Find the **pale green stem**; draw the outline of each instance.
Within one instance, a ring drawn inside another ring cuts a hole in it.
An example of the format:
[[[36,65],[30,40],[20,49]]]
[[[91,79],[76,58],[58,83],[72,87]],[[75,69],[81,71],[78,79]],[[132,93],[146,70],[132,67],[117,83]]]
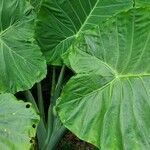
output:
[[[54,116],[53,112],[53,108],[56,102],[56,101],[60,95],[62,89],[62,85],[65,71],[65,65],[64,65],[61,70],[58,80],[57,85],[56,85],[54,94],[52,94],[51,98],[51,102],[48,112],[48,132],[47,139],[45,143],[44,149],[48,150],[52,150],[53,149],[52,147],[56,144],[53,144],[53,146],[50,144],[54,143],[58,143],[59,139],[60,141],[61,135],[65,132],[61,132],[65,130],[64,127],[62,129],[64,130],[60,130],[60,133],[56,134],[53,139],[51,138],[53,131],[53,127],[55,126],[54,121],[55,123],[56,116]]]
[[[41,116],[44,122],[45,122],[45,118],[44,105],[43,96],[42,92],[42,88],[41,83],[37,83],[37,91],[38,101],[38,105]]]

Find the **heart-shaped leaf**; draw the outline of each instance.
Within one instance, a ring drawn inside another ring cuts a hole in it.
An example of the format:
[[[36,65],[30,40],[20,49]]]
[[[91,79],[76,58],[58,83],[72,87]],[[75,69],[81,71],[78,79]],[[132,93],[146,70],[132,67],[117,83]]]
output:
[[[34,39],[34,13],[32,13],[32,7],[25,1],[27,0],[1,0],[0,3],[0,93],[3,92],[9,92],[13,93],[31,88],[35,82],[38,82],[45,77],[46,73],[46,62],[39,48],[35,42]]]
[[[78,37],[78,41],[70,49],[70,53],[68,54],[69,66],[78,74],[71,79],[65,87],[56,108],[61,119],[64,125],[80,138],[94,144],[95,145],[103,150],[132,150],[130,149],[139,150],[146,150],[150,149],[150,120],[149,122],[150,114],[150,8],[144,8],[134,9],[124,12],[114,17],[93,30],[89,30]]]
[[[1,94],[0,97],[0,149],[3,150],[29,150],[32,146],[35,141],[35,138],[36,128],[39,121],[39,117],[35,112],[29,103],[24,103],[23,101],[19,101],[11,94]]]
[[[127,10],[133,6],[133,1],[131,0],[45,0],[42,5],[41,8],[38,18],[37,25],[37,29],[36,33],[37,35],[37,39],[46,57],[48,63],[55,65],[60,65],[61,63],[61,56],[64,52],[68,51],[67,50],[74,41],[76,41],[76,37],[81,33],[92,28],[100,23],[104,21],[121,11]]]

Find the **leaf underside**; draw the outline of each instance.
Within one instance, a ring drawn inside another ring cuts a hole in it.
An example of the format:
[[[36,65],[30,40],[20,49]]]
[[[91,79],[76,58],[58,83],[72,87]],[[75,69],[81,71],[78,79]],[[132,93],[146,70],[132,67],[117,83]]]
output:
[[[22,101],[18,101],[13,95],[9,94],[1,94],[0,97],[0,142],[0,149],[3,150],[28,150],[33,146],[31,145],[35,142],[34,139],[36,132],[36,127],[39,121],[39,117],[31,107],[31,104],[27,103],[25,103]]]
[[[13,93],[31,88],[35,82],[38,82],[45,77],[46,73],[46,63],[44,58],[39,48],[35,43],[34,38],[34,14],[32,10],[32,7],[24,0],[18,1],[20,0],[1,0],[0,3],[0,93],[5,92],[9,92]]]
[[[145,150],[150,149],[150,123],[149,119],[150,113],[150,40],[150,8],[134,8],[130,10],[119,14],[95,28],[85,32],[80,35],[75,43],[69,49],[70,52],[67,57],[68,64],[77,75],[72,78],[65,87],[56,108],[63,124],[80,138],[91,143],[104,150],[132,150],[130,149],[139,150]]]

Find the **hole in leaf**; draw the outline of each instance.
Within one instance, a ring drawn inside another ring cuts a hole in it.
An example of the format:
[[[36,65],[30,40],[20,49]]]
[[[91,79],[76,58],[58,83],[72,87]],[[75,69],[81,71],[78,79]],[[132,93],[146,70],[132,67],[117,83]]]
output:
[[[35,141],[35,138],[33,137],[31,137],[30,142],[32,145]]]
[[[34,128],[36,128],[36,125],[34,124],[31,126]]]
[[[26,108],[30,108],[30,104],[28,104],[27,103]]]
[[[31,138],[30,143],[33,143],[33,140]]]

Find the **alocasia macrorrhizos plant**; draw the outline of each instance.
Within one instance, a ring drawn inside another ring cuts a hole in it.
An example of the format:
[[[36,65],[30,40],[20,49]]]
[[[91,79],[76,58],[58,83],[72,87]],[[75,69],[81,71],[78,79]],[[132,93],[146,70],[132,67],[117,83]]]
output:
[[[54,112],[54,106],[64,84],[63,80],[65,67],[64,63],[74,71],[76,75],[69,80],[64,89],[56,105],[56,109],[63,124],[80,138],[95,145],[103,150],[108,149],[117,150],[126,149],[124,150],[137,149],[146,150],[150,148],[150,142],[149,138],[150,126],[149,118],[150,114],[150,94],[150,64],[149,66],[150,58],[150,4],[149,0],[0,0],[0,101],[0,149],[30,149],[34,142],[34,138],[39,117],[33,109],[30,103],[25,103],[16,99],[12,94],[22,91],[28,101],[32,102],[34,107],[40,114],[41,120],[39,124],[37,135],[38,141],[37,148],[44,149],[53,150],[63,134],[65,129],[60,121]],[[45,115],[46,111],[43,104],[42,87],[40,83],[37,84],[37,103],[29,90],[36,83],[40,81],[46,76],[46,59],[48,64],[53,65],[53,69],[50,107],[49,105],[48,115]],[[63,65],[57,81],[55,65]],[[43,54],[47,57],[45,60]],[[44,116],[48,116],[47,120]],[[41,48],[38,47],[37,42]]]
[[[67,57],[70,67],[74,70],[77,75],[70,80],[66,86],[57,105],[57,110],[64,125],[82,139],[92,143],[103,150],[107,149],[116,150],[124,149],[128,150],[133,149],[139,149],[146,150],[150,148],[150,140],[149,136],[150,130],[150,120],[149,122],[150,113],[150,60],[150,8],[134,8],[130,10],[119,14],[100,25],[94,29],[86,31],[79,36],[77,41],[70,48],[70,52]]]

